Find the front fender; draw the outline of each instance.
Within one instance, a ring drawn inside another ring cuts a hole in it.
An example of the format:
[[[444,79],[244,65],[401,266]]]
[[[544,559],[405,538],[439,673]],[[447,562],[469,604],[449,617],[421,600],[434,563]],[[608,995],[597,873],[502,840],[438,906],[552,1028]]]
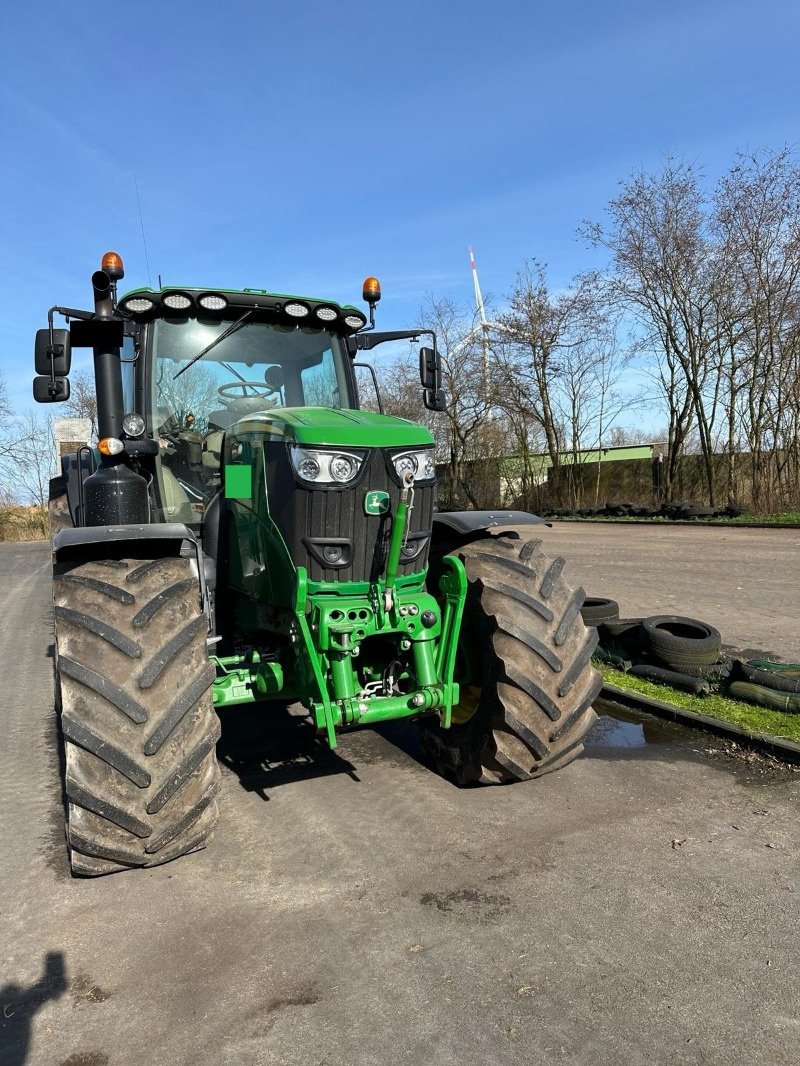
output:
[[[144,525],[103,526],[87,526],[58,530],[53,539],[54,561],[59,564],[88,562],[94,559],[132,557],[152,558],[160,554],[166,556],[173,555],[197,556],[200,550],[197,538],[187,526],[181,523],[159,523]]]
[[[488,531],[494,533],[496,529],[541,524],[552,525],[539,516],[517,510],[475,510],[473,511],[460,511],[438,512],[433,515],[434,531],[437,532],[437,526],[462,536]]]
[[[438,559],[483,536],[496,536],[525,537],[529,527],[542,524],[550,527],[551,523],[540,517],[526,512],[511,510],[475,510],[438,512],[433,515],[433,530],[431,550],[431,563],[434,573],[438,574]]]

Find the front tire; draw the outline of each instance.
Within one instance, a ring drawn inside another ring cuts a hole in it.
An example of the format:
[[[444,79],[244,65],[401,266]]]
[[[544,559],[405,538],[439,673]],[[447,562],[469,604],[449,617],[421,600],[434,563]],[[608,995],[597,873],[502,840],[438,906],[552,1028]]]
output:
[[[215,672],[206,655],[206,622],[199,606],[198,583],[187,558],[167,558],[148,560],[103,560],[86,563],[54,578],[56,662],[65,756],[65,789],[68,802],[67,835],[72,873],[91,876],[162,863],[205,846],[216,823],[219,776],[215,748],[220,729],[209,691]]]
[[[565,766],[582,752],[584,738],[596,719],[592,706],[603,682],[590,662],[598,640],[597,629],[585,627],[580,612],[585,596],[583,589],[573,591],[561,577],[565,560],[560,557],[551,562],[543,554],[540,541],[500,537],[472,542],[457,551],[465,564],[469,585],[461,637],[462,661],[475,663],[469,683],[462,682],[462,702],[454,709],[451,729],[442,729],[434,718],[420,721],[423,754],[442,773],[462,785],[476,783],[497,784],[534,778]]]

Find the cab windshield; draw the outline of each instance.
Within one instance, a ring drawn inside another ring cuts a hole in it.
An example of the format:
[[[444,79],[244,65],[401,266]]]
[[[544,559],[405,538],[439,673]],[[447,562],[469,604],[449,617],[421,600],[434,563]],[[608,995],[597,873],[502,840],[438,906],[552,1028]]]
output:
[[[247,321],[195,363],[191,361],[232,325],[231,321],[202,322],[193,319],[177,322],[158,320],[153,324],[151,376],[153,428],[160,444],[159,486],[165,520],[198,521],[203,508],[220,485],[220,460],[223,432],[236,420],[253,413],[285,406],[322,406],[345,409],[352,406],[347,352],[342,338],[325,329]]]

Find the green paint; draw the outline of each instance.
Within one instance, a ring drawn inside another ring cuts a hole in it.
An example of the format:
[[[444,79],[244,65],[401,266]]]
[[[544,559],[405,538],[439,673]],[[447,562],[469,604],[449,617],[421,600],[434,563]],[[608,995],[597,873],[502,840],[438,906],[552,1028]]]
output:
[[[236,425],[236,439],[251,435],[308,446],[338,446],[384,448],[424,447],[433,445],[433,438],[426,428],[405,419],[366,411],[317,407],[290,408],[286,406],[239,419]]]
[[[454,683],[454,673],[460,632],[468,585],[466,572],[463,562],[455,556],[446,556],[442,559],[446,569],[440,580],[440,589],[446,598],[442,622],[442,639],[439,644],[437,656],[436,668],[448,694],[440,718],[442,728],[449,728],[451,724],[453,705],[459,701],[459,686]]]
[[[387,559],[385,584],[387,592],[391,594],[395,583],[401,550],[407,527],[408,504],[401,494],[392,526],[389,549]]]
[[[270,698],[282,692],[284,688],[284,676],[281,664],[271,661],[262,662],[258,652],[252,651],[244,655],[222,657],[210,656],[210,661],[215,664],[218,672],[212,688],[214,707],[223,707],[248,703]]]
[[[224,474],[225,498],[230,499],[248,500],[252,499],[252,465],[226,465]]]
[[[364,511],[366,515],[381,515],[387,512],[390,507],[390,498],[388,493],[384,491],[375,491],[369,490],[364,497]]]
[[[466,578],[461,560],[453,560],[443,581],[444,617],[436,598],[416,585],[397,582],[389,610],[385,605],[386,582],[379,581],[365,594],[352,594],[353,586],[341,583],[338,596],[313,591],[303,568],[298,568],[295,616],[300,639],[296,646],[300,661],[298,671],[307,682],[299,687],[310,695],[301,698],[313,715],[318,729],[325,732],[331,747],[336,747],[336,728],[417,715],[437,708],[441,721],[449,720],[449,710],[458,698],[458,686],[452,678],[466,588]],[[382,670],[372,667],[369,657],[369,639],[375,636],[394,637],[399,647],[409,653],[413,666],[411,675],[403,674],[403,681],[410,689],[402,697],[383,690]],[[423,612],[431,612],[435,624],[426,628],[422,623]]]

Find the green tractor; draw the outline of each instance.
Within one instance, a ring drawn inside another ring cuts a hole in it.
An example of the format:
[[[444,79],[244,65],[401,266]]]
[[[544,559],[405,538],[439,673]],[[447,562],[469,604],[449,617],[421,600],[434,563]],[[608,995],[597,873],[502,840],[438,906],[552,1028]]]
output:
[[[53,543],[56,683],[64,748],[68,846],[73,874],[94,875],[162,863],[205,846],[217,821],[219,722],[214,709],[239,705],[269,716],[278,704],[300,703],[332,749],[343,730],[404,717],[416,720],[426,761],[460,785],[523,781],[562,767],[581,752],[601,680],[590,664],[597,633],[584,627],[580,611],[585,593],[564,583],[562,558],[546,559],[533,527],[542,520],[522,512],[436,512],[435,440],[422,425],[361,408],[354,369],[356,354],[389,340],[431,338],[420,351],[421,399],[430,410],[444,409],[436,336],[425,330],[375,332],[374,312],[381,288],[373,277],[364,282],[369,317],[353,306],[262,291],[166,287],[116,295],[124,267],[117,253],[107,253],[93,278],[94,310],[53,307],[36,340],[34,398],[47,403],[68,400],[72,347],[93,350],[98,429],[98,443],[62,457],[62,474],[51,482],[50,508]],[[56,313],[68,328],[54,328]]]

